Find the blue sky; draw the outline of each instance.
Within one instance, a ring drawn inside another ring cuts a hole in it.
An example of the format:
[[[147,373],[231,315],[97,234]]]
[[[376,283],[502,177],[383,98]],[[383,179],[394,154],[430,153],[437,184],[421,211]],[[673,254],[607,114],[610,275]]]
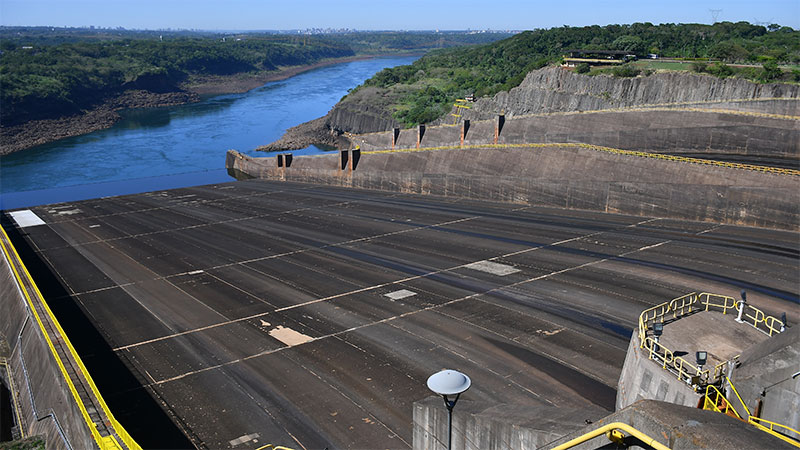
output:
[[[518,29],[549,28],[563,25],[578,26],[598,24],[645,22],[660,23],[712,23],[711,10],[720,10],[718,20],[775,23],[800,29],[800,0],[675,0],[671,1],[657,0],[620,1],[594,0],[533,1],[515,0],[492,1],[488,0],[404,0],[398,1],[374,0],[135,0],[0,0],[0,25],[94,26],[151,29],[171,28],[217,30],[289,29],[321,28],[382,29]]]

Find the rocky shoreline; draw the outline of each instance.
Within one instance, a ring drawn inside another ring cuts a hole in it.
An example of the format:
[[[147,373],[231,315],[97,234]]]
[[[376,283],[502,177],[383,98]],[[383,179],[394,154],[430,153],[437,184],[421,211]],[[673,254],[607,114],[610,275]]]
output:
[[[335,64],[378,57],[387,55],[364,55],[358,56],[325,60],[314,64],[284,68],[278,71],[255,74],[243,74],[227,76],[196,76],[180,86],[180,90],[174,92],[158,93],[142,90],[128,90],[93,109],[82,113],[53,119],[36,120],[13,126],[0,126],[0,155],[5,155],[68,137],[76,136],[111,127],[120,119],[119,111],[124,109],[172,106],[198,101],[201,95],[216,95],[234,93],[242,93],[261,86],[268,82],[282,80],[307,71]]]
[[[0,149],[0,155],[4,155],[68,137],[76,136],[111,127],[119,120],[120,116],[117,111],[124,109],[169,106],[174,106],[199,100],[199,95],[191,92],[184,92],[156,93],[140,90],[129,90],[114,98],[87,112],[53,119],[35,120],[18,125],[0,128],[0,138],[2,142]]]

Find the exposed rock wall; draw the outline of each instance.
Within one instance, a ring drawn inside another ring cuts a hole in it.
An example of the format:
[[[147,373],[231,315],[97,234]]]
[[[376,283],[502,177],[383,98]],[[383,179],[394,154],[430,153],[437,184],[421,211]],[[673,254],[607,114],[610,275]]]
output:
[[[464,119],[487,119],[503,111],[509,118],[517,115],[537,113],[596,110],[656,104],[716,102],[726,100],[784,98],[800,98],[800,86],[785,84],[760,84],[736,78],[721,79],[717,77],[680,72],[664,72],[645,77],[626,78],[580,75],[559,67],[550,67],[530,72],[521,84],[507,92],[501,92],[490,98],[479,99],[470,109],[463,113]]]
[[[262,151],[275,151],[301,149],[313,145],[323,145],[346,149],[350,147],[350,142],[343,134],[348,133],[359,134],[368,132],[389,130],[399,125],[391,116],[391,109],[387,99],[383,98],[379,90],[375,88],[363,88],[348,96],[346,100],[339,102],[327,115],[291,128],[278,140],[274,142],[256,149]]]

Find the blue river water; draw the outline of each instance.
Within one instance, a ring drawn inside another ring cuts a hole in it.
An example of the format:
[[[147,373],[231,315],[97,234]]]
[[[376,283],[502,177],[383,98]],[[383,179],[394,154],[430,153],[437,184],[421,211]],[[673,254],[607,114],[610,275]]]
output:
[[[383,68],[412,63],[417,58],[407,56],[370,59],[334,65],[310,71],[281,81],[271,82],[246,93],[214,96],[195,103],[178,106],[122,111],[123,119],[111,128],[54,142],[0,157],[0,209],[7,209],[228,181],[232,181],[224,168],[226,151],[231,148],[252,155],[267,155],[252,149],[278,139],[287,128],[323,115],[350,90]],[[311,154],[325,151],[315,147],[310,147],[293,154]]]

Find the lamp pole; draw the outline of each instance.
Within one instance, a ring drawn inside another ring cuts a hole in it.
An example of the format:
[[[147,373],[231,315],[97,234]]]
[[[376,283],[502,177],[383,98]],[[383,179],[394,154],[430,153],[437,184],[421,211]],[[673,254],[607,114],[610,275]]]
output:
[[[460,396],[458,393],[453,400],[449,400],[447,395],[442,395],[443,400],[448,411],[448,447],[447,445],[448,450],[452,449],[452,411],[454,407]]]
[[[460,372],[453,370],[445,369],[430,376],[427,381],[428,388],[436,394],[441,396],[448,411],[448,442],[447,449],[451,450],[452,446],[452,412],[461,394],[471,387],[471,381],[468,376]],[[450,396],[455,396],[451,401]]]

